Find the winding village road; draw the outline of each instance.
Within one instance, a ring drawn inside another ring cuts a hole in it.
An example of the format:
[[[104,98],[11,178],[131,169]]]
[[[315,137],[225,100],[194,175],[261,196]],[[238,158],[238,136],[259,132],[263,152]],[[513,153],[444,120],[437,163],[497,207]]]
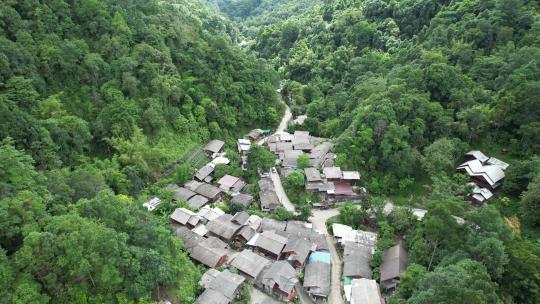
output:
[[[344,303],[341,291],[341,281],[342,265],[340,257],[335,246],[334,240],[329,234],[326,227],[326,221],[330,218],[338,215],[339,211],[336,209],[329,209],[327,210],[314,210],[312,216],[309,220],[313,223],[313,228],[325,234],[326,238],[330,251],[332,264],[331,275],[331,287],[330,294],[328,299],[328,303],[337,304],[342,304]]]
[[[313,210],[313,216],[308,220],[313,224],[313,228],[325,234],[328,245],[330,250],[332,266],[331,275],[331,288],[328,303],[337,304],[342,304],[344,303],[341,291],[341,284],[342,262],[335,246],[334,240],[328,233],[326,226],[326,221],[330,218],[338,215],[339,211],[336,209],[330,209],[326,210]],[[290,201],[284,190],[279,174],[271,172],[270,176],[274,184],[275,190],[280,202],[288,211],[295,212],[295,207]],[[292,114],[288,105],[285,104],[286,110],[279,125],[274,134],[284,132],[292,118]],[[302,289],[298,291],[298,292],[301,303],[308,304],[312,304],[313,302]],[[265,139],[258,142],[258,144],[263,145]]]

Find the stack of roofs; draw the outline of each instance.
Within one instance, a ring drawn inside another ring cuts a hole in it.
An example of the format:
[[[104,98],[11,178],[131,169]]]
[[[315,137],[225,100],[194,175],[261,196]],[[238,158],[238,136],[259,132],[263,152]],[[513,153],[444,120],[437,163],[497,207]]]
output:
[[[340,167],[324,167],[322,176],[317,168],[311,167],[303,169],[306,176],[306,180],[305,187],[306,191],[319,193],[323,200],[333,201],[352,200],[360,198],[360,196],[353,190],[353,186],[360,178],[359,172],[355,171],[342,171]]]
[[[210,269],[203,275],[200,284],[206,289],[197,299],[196,304],[205,304],[209,303],[216,304],[228,304],[238,297],[240,287],[245,280],[242,276],[232,273],[228,269],[221,272],[214,269]]]
[[[248,242],[248,245],[253,246],[256,252],[260,252],[266,256],[276,260],[280,258],[283,249],[288,240],[287,238],[277,234],[274,231],[268,230],[256,235]]]
[[[254,199],[251,195],[243,193],[239,193],[239,194],[234,195],[230,201],[231,204],[233,204],[241,206],[244,208],[248,208],[252,203]]]
[[[339,243],[343,245],[345,242],[356,243],[364,247],[373,254],[375,250],[377,238],[377,233],[359,230],[355,230],[351,227],[346,225],[336,223],[332,225],[332,228],[334,236]]]
[[[495,190],[501,185],[505,175],[504,171],[508,168],[508,164],[494,157],[488,157],[480,151],[471,151],[465,154],[466,162],[457,167],[457,170],[468,174],[472,183],[473,183],[478,187],[473,187],[473,192],[471,195],[471,199],[476,203],[481,204],[490,199],[493,195],[491,191]]]
[[[370,232],[358,230],[354,230],[349,226],[336,223],[332,225],[333,234],[343,248],[343,276],[346,283],[350,283],[350,280],[356,278],[372,278],[372,270],[369,264],[375,250],[376,244],[377,234]],[[343,284],[347,286],[351,284]]]
[[[270,212],[275,210],[280,204],[279,199],[275,191],[273,183],[270,178],[263,178],[258,181],[259,189],[259,197],[261,206],[261,210]]]
[[[332,143],[325,139],[317,138],[310,136],[308,131],[295,131],[295,133],[291,134],[284,132],[270,136],[269,136],[267,141],[270,151],[276,154],[280,160],[283,168],[295,168],[297,165],[297,160],[300,155],[305,155],[309,156],[311,166],[321,166],[325,167],[334,165],[335,154],[329,152],[333,147]]]
[[[312,297],[315,302],[325,302],[328,297],[330,291],[331,271],[331,260],[330,253],[326,252],[320,252],[316,251],[311,254],[309,258],[305,269],[304,282],[304,288],[307,294]]]
[[[223,190],[226,191],[234,193],[238,193],[245,187],[246,183],[239,178],[231,175],[224,175],[218,182],[219,187]]]
[[[213,235],[227,242],[231,241],[237,232],[240,230],[241,226],[236,223],[232,221],[233,216],[229,214],[224,214],[219,217],[211,221],[206,225],[209,233],[209,235]]]
[[[251,280],[255,280],[263,270],[263,269],[271,264],[271,261],[259,255],[248,249],[244,249],[244,250],[232,258],[231,262],[229,263],[231,267],[235,267],[239,273],[243,275],[247,278]]]
[[[256,280],[256,285],[263,289],[265,291],[270,294],[274,294],[281,299],[288,301],[293,301],[296,295],[295,285],[299,282],[296,271],[290,264],[285,261],[278,261],[273,263],[267,268],[265,268]]]

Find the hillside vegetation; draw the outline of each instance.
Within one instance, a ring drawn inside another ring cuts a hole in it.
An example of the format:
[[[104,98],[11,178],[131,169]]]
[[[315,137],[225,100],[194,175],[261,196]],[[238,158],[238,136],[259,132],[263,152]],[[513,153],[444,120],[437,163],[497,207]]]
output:
[[[263,61],[245,54],[231,42],[236,31],[229,21],[197,2],[189,0],[167,1],[52,0],[44,1],[9,1],[0,2],[0,303],[145,303],[167,296],[176,302],[191,303],[196,299],[200,271],[180,248],[180,243],[168,228],[168,207],[154,215],[143,212],[139,196],[146,186],[161,177],[162,170],[181,157],[189,149],[212,138],[232,139],[245,129],[255,126],[270,127],[280,119],[276,96],[277,76]]]

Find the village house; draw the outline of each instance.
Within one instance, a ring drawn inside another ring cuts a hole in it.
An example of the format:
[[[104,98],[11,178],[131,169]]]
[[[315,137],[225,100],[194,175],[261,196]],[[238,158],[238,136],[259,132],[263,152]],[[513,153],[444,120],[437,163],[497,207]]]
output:
[[[204,241],[204,237],[201,236],[197,234],[188,228],[184,226],[178,226],[175,231],[176,236],[178,236],[183,242],[183,247],[188,250],[193,248],[203,241]]]
[[[239,212],[237,212],[232,218],[231,220],[232,222],[242,226],[247,224],[248,221],[250,216],[247,212],[243,211]]]
[[[362,278],[366,278],[371,279],[373,274],[369,263],[372,257],[371,249],[363,246],[361,244],[349,242],[345,242],[343,245],[343,277],[347,279]]]
[[[229,263],[231,267],[235,267],[239,273],[243,275],[247,278],[251,280],[255,280],[263,270],[263,269],[271,264],[270,260],[258,255],[250,250],[245,249],[241,252],[233,257],[232,261]]]
[[[273,231],[277,233],[280,231],[285,231],[287,224],[287,222],[283,221],[279,221],[274,219],[268,218],[262,218],[259,229],[258,230],[259,232],[268,231]]]
[[[296,269],[301,269],[304,265],[310,253],[314,247],[311,242],[303,238],[293,237],[294,238],[289,238],[282,252],[282,259],[286,260]]]
[[[239,246],[245,245],[248,242],[254,237],[257,233],[255,229],[251,227],[246,225],[241,228],[238,232],[235,239]]]
[[[209,235],[213,235],[227,242],[232,240],[236,233],[240,230],[241,226],[232,222],[231,223],[232,215],[228,214],[223,214],[218,218],[208,222],[207,227]]]
[[[194,209],[199,209],[209,203],[209,199],[201,195],[198,194],[192,197],[187,201],[190,207]]]
[[[280,206],[279,198],[274,190],[265,190],[267,191],[263,191],[259,192],[259,196],[261,208],[261,210],[267,212],[271,212],[273,211]]]
[[[209,200],[209,203],[213,203],[220,199],[221,192],[223,192],[219,188],[212,185],[205,183],[201,183],[195,190],[196,193],[205,197]]]
[[[226,213],[222,210],[218,208],[212,208],[208,206],[204,206],[204,207],[200,209],[197,213],[203,222],[206,223],[214,220],[225,214]]]
[[[324,168],[323,169],[323,173],[325,177],[328,181],[339,181],[343,178],[343,174],[340,167],[326,167]]]
[[[260,216],[256,215],[250,215],[249,219],[248,220],[247,225],[254,229],[256,231],[258,231],[260,227],[262,222],[262,218]]]
[[[296,297],[296,293],[295,286],[298,282],[298,280],[296,272],[292,266],[285,261],[278,261],[273,263],[261,273],[257,279],[256,285],[263,289],[266,293],[275,295],[280,299],[286,301],[293,301]]]
[[[480,187],[489,189],[490,190],[494,190],[500,186],[505,176],[503,169],[497,165],[483,165],[479,160],[475,159],[462,164],[456,169],[459,171],[464,172],[470,176],[472,182],[476,184]]]
[[[312,253],[308,259],[307,265],[305,269],[304,282],[304,288],[307,294],[317,303],[326,303],[330,291],[331,273],[331,263],[330,265],[331,258],[329,252],[319,252],[317,251]]]
[[[254,142],[258,141],[264,137],[264,131],[261,129],[252,129],[247,135],[248,139]]]
[[[192,231],[198,235],[201,236],[205,236],[208,232],[208,228],[207,230],[206,225],[201,222],[200,222],[192,229],[190,230]]]
[[[159,198],[155,197],[150,200],[144,203],[143,202],[143,207],[147,209],[148,211],[152,211],[156,209],[155,208],[161,204],[161,200]]]
[[[277,234],[272,231],[264,231],[256,236],[255,234],[255,239],[253,245],[255,249],[254,251],[261,253],[270,258],[277,260],[280,258],[282,250],[287,242],[287,238]]]
[[[186,201],[186,202],[191,198],[196,195],[196,193],[186,188],[182,187],[178,187],[173,191],[175,192],[173,198],[173,200],[178,201]]]
[[[223,141],[213,139],[215,140],[211,140],[205,147],[204,150],[207,154],[208,155],[212,157],[214,154],[222,152],[223,148],[225,143]]]
[[[225,262],[227,258],[227,250],[222,248],[213,248],[203,244],[199,244],[193,248],[190,254],[190,258],[191,258],[202,264],[206,265],[208,267],[213,268],[217,268],[222,266]]]
[[[245,186],[246,185],[244,181],[237,177],[229,175],[224,175],[218,182],[219,188],[225,191],[230,191],[234,193],[239,193]]]
[[[407,264],[407,253],[400,240],[398,244],[388,249],[384,254],[383,261],[380,267],[380,283],[388,290],[395,290],[399,282],[401,273],[406,270]]]
[[[380,290],[375,280],[363,279],[356,279],[352,280],[351,287],[351,293],[349,297],[345,296],[349,299],[351,304],[384,304],[385,302],[381,295]]]
[[[200,217],[192,211],[185,208],[177,208],[170,216],[170,218],[173,223],[177,223],[181,225],[189,227],[190,229],[195,227],[198,223],[200,219]]]
[[[195,173],[194,178],[201,182],[210,182],[212,179],[211,175],[214,171],[214,167],[208,164],[202,167]]]
[[[252,195],[247,194],[243,193],[239,193],[239,194],[234,195],[230,201],[230,204],[238,205],[243,207],[244,208],[248,208],[252,203],[254,199]]]
[[[245,280],[242,276],[233,273],[228,270],[221,272],[214,269],[211,269],[203,274],[200,284],[207,289],[199,297],[196,303],[206,304],[210,303],[214,304],[229,303],[238,297],[240,288]]]

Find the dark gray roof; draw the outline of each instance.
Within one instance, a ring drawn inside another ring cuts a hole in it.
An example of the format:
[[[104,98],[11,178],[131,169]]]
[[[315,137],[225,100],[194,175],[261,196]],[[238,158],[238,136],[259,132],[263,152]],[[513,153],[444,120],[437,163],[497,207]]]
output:
[[[287,242],[287,238],[279,235],[271,231],[265,231],[260,234],[255,243],[256,247],[263,249],[278,256],[281,254],[282,250]]]
[[[248,220],[250,216],[247,212],[243,211],[239,212],[238,212],[232,217],[231,221],[240,225],[245,225]]]
[[[208,176],[214,172],[214,167],[213,167],[209,165],[205,165],[196,172],[195,177],[197,179],[201,181],[205,180]]]
[[[272,180],[269,178],[261,178],[258,182],[259,190],[261,191],[272,190],[274,189],[274,185]]]
[[[196,193],[190,190],[183,187],[178,187],[175,191],[175,193],[173,199],[178,201],[180,200],[187,201],[192,197],[196,195]]]
[[[224,270],[223,272],[219,273],[215,279],[211,282],[209,288],[219,292],[225,296],[229,299],[233,300],[240,286],[245,280],[242,276],[232,273],[228,270]]]
[[[187,182],[184,185],[184,187],[192,191],[195,191],[197,187],[198,187],[203,183],[198,181],[192,180]]]
[[[185,225],[188,223],[194,226],[198,223],[199,219],[199,217],[193,212],[192,211],[185,208],[177,208],[170,216],[171,219],[180,224]]]
[[[311,234],[315,231],[305,226],[306,224],[305,222],[299,221],[288,221],[287,224],[286,229],[285,231],[287,236],[303,237],[307,237],[311,235]]]
[[[202,207],[208,203],[209,201],[206,197],[197,194],[188,200],[188,204],[191,205],[189,206],[195,209],[198,209]]]
[[[330,264],[319,261],[312,262],[308,262],[308,263],[305,269],[304,284],[303,283],[304,288],[308,289],[309,293],[325,297],[329,295],[330,290],[331,272],[331,268]]]
[[[247,241],[248,241],[256,234],[256,230],[253,228],[249,226],[244,226],[239,230],[238,235],[245,239]]]
[[[278,197],[275,191],[271,190],[267,190],[269,191],[263,191],[259,192],[259,196],[261,205],[261,208],[265,210],[273,210],[280,206],[279,198]]]
[[[310,158],[313,159],[320,159],[324,158],[326,154],[330,151],[333,146],[333,144],[329,142],[323,142],[312,149],[310,153]]]
[[[284,261],[278,261],[269,266],[270,267],[263,271],[262,275],[257,280],[268,289],[273,290],[276,285],[279,290],[288,294],[293,290],[296,283],[298,283],[298,279],[296,273],[294,269],[288,262]]]
[[[322,181],[322,179],[320,173],[318,169],[311,167],[309,167],[304,169],[304,172],[306,176],[306,180],[309,182],[313,182]]]
[[[224,242],[218,238],[213,236],[209,236],[211,237],[205,238],[199,244],[209,248],[218,248],[225,249],[228,245]]]
[[[196,246],[203,241],[204,241],[204,237],[202,237],[190,230],[186,227],[185,226],[181,226],[177,228],[175,232],[177,236],[181,239],[182,239],[184,248],[189,249],[190,249]]]
[[[220,152],[224,145],[224,143],[223,141],[214,139],[209,142],[204,149],[204,150],[209,152],[214,153]]]
[[[216,198],[221,192],[221,189],[212,185],[205,183],[203,183],[196,188],[195,192],[207,198],[212,199]]]
[[[174,184],[169,184],[164,188],[168,190],[172,190],[174,191],[180,188],[178,185]]]
[[[253,196],[252,196],[248,194],[241,193],[237,195],[236,195],[232,198],[230,202],[233,204],[242,205],[240,206],[246,207],[246,208],[250,206],[253,201]]]
[[[281,231],[285,231],[287,223],[288,222],[283,221],[279,221],[269,218],[263,218],[260,227],[259,226],[260,231],[275,231],[273,232]]]
[[[229,299],[219,292],[211,289],[207,289],[196,299],[196,304],[228,304],[230,303],[230,299]]]
[[[345,242],[344,245],[343,262],[344,260],[343,275],[345,277],[359,277],[371,279],[372,277],[372,270],[369,264],[372,257],[371,252],[365,247],[355,243],[349,242]]]
[[[208,230],[226,240],[230,240],[240,228],[241,226],[230,221],[232,216],[228,214],[224,214],[218,218],[209,222],[207,225]]]
[[[309,254],[311,250],[312,246],[311,242],[305,239],[299,238],[290,238],[287,242],[285,248],[283,249],[283,253],[287,253],[289,252],[294,253],[289,258],[289,260],[296,260],[302,264],[306,261]]]
[[[315,243],[315,250],[320,251],[329,251],[328,242],[327,244],[326,237],[322,234],[320,234],[315,232],[310,235],[309,239],[314,245]]]
[[[236,256],[230,264],[237,269],[247,274],[253,278],[257,278],[257,277],[265,267],[271,263],[269,260],[256,254],[250,250],[245,249]]]
[[[280,142],[276,143],[276,149],[275,147],[276,152],[282,152],[286,151],[293,150],[293,144],[290,142]]]
[[[383,261],[380,267],[380,274],[381,282],[384,281],[400,277],[401,272],[405,270],[407,266],[407,254],[404,247],[402,246],[401,242],[386,251],[383,258]]]
[[[218,263],[223,257],[227,255],[227,250],[220,248],[210,248],[199,244],[193,248],[190,257],[195,260],[211,268],[216,267]]]

